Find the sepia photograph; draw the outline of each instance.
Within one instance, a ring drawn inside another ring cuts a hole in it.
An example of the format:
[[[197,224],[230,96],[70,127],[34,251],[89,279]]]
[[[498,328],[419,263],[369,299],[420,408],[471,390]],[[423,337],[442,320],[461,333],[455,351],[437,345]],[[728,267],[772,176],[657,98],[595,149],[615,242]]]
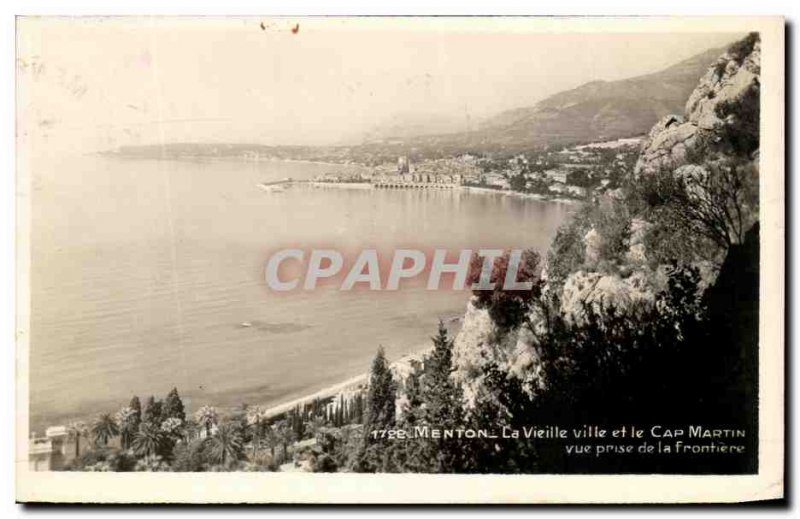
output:
[[[783,199],[783,18],[335,17],[21,16],[16,19],[17,500],[79,502],[703,502],[769,499],[783,496]],[[243,481],[200,495],[195,482]],[[374,489],[383,481],[396,481],[400,493]],[[643,491],[634,498],[621,489],[638,481]]]

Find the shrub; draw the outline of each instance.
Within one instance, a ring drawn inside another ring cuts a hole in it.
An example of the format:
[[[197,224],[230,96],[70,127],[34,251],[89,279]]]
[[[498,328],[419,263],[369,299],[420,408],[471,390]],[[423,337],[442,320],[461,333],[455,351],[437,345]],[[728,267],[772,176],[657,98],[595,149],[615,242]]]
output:
[[[734,43],[728,48],[728,53],[738,65],[742,65],[747,56],[750,55],[754,48],[756,43],[760,41],[760,35],[756,32],[751,32],[745,38]]]
[[[489,282],[494,283],[494,290],[473,290],[476,301],[476,307],[481,308],[487,308],[495,324],[502,330],[507,330],[519,325],[522,321],[527,311],[530,301],[539,294],[541,289],[540,268],[540,255],[532,250],[527,250],[522,253],[515,281],[521,282],[532,282],[532,288],[519,290],[505,290],[503,287],[510,263],[510,252],[506,251],[503,255],[494,260]],[[466,282],[471,285],[479,282],[484,262],[483,258],[476,255],[472,258]]]
[[[180,442],[175,445],[172,455],[173,459],[172,466],[173,471],[178,472],[200,472],[206,470],[209,464],[209,460],[206,450],[206,442],[203,438],[189,442]]]
[[[758,175],[756,167],[751,161],[734,158],[727,158],[705,163],[701,166],[687,166],[674,172],[661,172],[641,180],[636,193],[645,207],[646,217],[666,231],[688,240],[704,239],[714,243],[720,250],[725,251],[733,244],[742,243],[745,233],[758,217]]]
[[[749,158],[759,147],[760,101],[760,84],[756,81],[749,86],[739,97],[718,103],[715,108],[715,114],[725,122],[718,131],[719,137],[718,146],[723,153],[745,157]]]

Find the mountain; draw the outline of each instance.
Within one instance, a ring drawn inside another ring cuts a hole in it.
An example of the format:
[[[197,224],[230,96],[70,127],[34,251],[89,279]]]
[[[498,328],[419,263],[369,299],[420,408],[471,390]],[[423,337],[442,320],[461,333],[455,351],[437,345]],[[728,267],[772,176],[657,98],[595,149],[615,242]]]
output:
[[[615,81],[594,81],[549,97],[532,106],[505,111],[484,121],[476,131],[420,137],[408,140],[407,144],[418,146],[437,146],[443,148],[524,148],[533,146],[558,145],[605,140],[644,134],[664,115],[682,112],[687,99],[705,72],[725,49],[711,49],[656,73]]]
[[[527,149],[602,141],[646,134],[663,116],[683,112],[688,99],[700,79],[725,50],[711,49],[656,73],[615,81],[594,81],[549,97],[531,106],[502,112],[481,122],[435,114],[404,114],[369,131],[359,145],[315,146],[278,146],[194,143],[150,146],[126,146],[112,152],[122,156],[196,156],[239,155],[245,151],[254,151],[266,156],[336,162],[350,161],[373,164],[394,161],[399,154],[410,154],[415,157],[444,157],[466,152],[497,151],[521,151]]]

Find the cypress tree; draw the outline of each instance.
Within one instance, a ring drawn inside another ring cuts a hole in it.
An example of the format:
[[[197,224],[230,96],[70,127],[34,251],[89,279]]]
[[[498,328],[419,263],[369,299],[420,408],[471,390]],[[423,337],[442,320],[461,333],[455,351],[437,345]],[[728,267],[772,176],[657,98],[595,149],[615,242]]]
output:
[[[144,409],[142,420],[143,422],[151,424],[160,425],[162,421],[162,401],[156,401],[152,395],[147,400]]]
[[[367,398],[366,421],[367,429],[384,428],[394,425],[395,417],[395,409],[396,387],[383,347],[380,347],[373,362],[369,382]]]
[[[463,404],[461,390],[451,375],[454,370],[452,360],[453,341],[449,337],[444,324],[440,321],[437,335],[432,338],[434,348],[430,355],[425,358],[424,375],[422,379],[422,398],[425,408],[425,419],[431,427],[442,429],[455,429],[464,425]],[[427,443],[432,472],[454,472],[460,468],[460,455],[462,448],[458,440],[438,438]]]
[[[391,470],[389,440],[381,436],[379,431],[391,428],[395,425],[395,409],[396,387],[384,350],[380,347],[373,361],[369,379],[362,444],[354,464],[354,470],[361,472],[385,472]]]
[[[134,431],[138,430],[142,420],[142,408],[140,400],[135,394],[130,401],[129,406],[134,412],[133,419],[132,417],[133,429]]]
[[[162,413],[164,418],[177,418],[185,422],[185,411],[183,403],[179,395],[176,387],[173,387],[165,399]]]
[[[409,432],[413,432],[416,427],[427,425],[425,417],[426,416],[423,397],[423,369],[421,363],[413,362],[411,371],[404,382],[406,398],[403,405],[399,427]],[[392,455],[395,465],[401,468],[403,472],[431,472],[430,454],[427,444],[430,440],[425,438],[413,436],[402,442],[395,442],[392,446]]]

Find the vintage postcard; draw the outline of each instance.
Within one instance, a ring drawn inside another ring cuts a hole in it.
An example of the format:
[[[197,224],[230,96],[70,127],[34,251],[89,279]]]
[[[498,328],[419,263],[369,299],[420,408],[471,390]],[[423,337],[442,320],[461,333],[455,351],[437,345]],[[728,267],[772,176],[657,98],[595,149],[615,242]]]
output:
[[[701,503],[780,499],[784,493],[784,21],[780,18],[292,17],[23,17],[17,18],[17,500],[24,502],[149,503]]]

